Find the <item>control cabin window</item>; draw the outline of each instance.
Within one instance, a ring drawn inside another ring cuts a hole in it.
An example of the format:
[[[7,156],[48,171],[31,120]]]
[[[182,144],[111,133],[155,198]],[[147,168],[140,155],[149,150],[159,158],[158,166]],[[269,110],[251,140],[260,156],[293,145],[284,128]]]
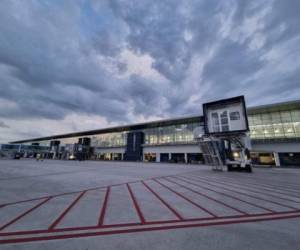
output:
[[[230,112],[230,119],[231,121],[236,120],[240,120],[240,113],[237,111],[233,112]]]

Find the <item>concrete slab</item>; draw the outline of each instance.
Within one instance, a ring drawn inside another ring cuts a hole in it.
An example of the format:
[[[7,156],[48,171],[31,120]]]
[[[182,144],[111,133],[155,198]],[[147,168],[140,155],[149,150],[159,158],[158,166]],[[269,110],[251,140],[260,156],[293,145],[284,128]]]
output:
[[[148,190],[146,188],[142,183],[135,183],[131,185],[133,188],[135,195],[144,214],[146,220],[149,221],[169,220],[173,220],[177,219],[175,215]]]
[[[299,199],[300,195],[299,170],[293,169],[255,169],[253,174],[220,172],[211,171],[209,166],[175,164],[156,164],[121,162],[93,162],[49,161],[37,162],[32,160],[8,161],[0,161],[0,230],[0,249],[99,249],[99,245],[104,249],[259,249],[299,249],[300,207]]]
[[[121,186],[116,186],[111,188],[110,198],[108,204],[106,214],[104,221],[104,225],[117,224],[136,223],[140,222],[139,218],[135,209],[132,201],[129,195],[126,185],[119,185]]]
[[[93,190],[86,192],[82,199],[76,204],[76,206],[71,209],[62,220],[57,227],[58,228],[78,227],[91,226],[97,226],[100,213],[101,207],[103,203],[105,194],[105,189],[101,189],[99,190]]]
[[[205,218],[212,217],[212,216],[202,209],[194,205],[167,189],[156,183],[152,180],[145,182],[157,193],[172,207],[182,216],[182,218],[188,219],[189,218]]]
[[[13,224],[8,227],[4,230],[5,232],[16,231],[25,231],[29,229],[32,230],[43,229],[47,229],[51,225],[76,197],[76,195],[72,194],[74,195],[70,195],[55,197],[51,199],[42,206],[39,207],[17,221]]]

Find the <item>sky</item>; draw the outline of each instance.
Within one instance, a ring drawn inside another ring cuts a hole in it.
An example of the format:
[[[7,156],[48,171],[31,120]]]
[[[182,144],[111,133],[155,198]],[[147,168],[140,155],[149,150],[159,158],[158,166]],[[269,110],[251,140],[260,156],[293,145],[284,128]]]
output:
[[[245,94],[247,106],[253,106],[300,99],[300,0],[255,0],[249,1],[233,0],[44,0],[0,0],[0,142],[94,129],[131,123],[201,114],[203,102]]]

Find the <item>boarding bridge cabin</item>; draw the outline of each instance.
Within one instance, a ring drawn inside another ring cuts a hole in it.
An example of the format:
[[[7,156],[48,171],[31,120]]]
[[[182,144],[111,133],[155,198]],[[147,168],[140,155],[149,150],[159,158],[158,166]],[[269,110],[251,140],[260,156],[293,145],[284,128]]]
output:
[[[249,134],[249,129],[244,96],[240,96],[231,98],[220,100],[203,104],[204,124],[204,131],[196,134],[196,138],[203,153],[203,156],[206,164],[212,165],[214,170],[222,170],[225,165],[228,171],[232,171],[236,170],[248,172],[252,172],[252,169],[250,155],[251,144]]]

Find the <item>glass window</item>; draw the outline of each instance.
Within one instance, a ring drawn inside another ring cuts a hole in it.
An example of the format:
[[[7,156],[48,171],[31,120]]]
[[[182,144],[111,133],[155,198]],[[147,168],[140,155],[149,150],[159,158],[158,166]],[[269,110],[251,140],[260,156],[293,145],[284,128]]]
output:
[[[95,147],[115,147],[122,146],[126,145],[127,135],[126,131],[121,133],[111,133],[95,135],[91,137],[91,145]]]
[[[230,120],[240,120],[240,113],[237,111],[233,112],[230,112]]]
[[[282,124],[275,124],[273,125],[274,131],[274,136],[277,137],[284,137],[284,132]]]
[[[264,124],[271,124],[272,123],[271,116],[269,113],[265,113],[267,114],[262,114],[261,117],[263,125]]]
[[[291,116],[293,121],[296,122],[300,122],[300,110],[294,110],[296,111],[291,111]]]
[[[261,125],[262,124],[262,120],[260,114],[256,114],[258,115],[254,115],[253,118],[253,124],[256,125]]]
[[[193,132],[194,128],[200,126],[200,122],[198,123],[180,124],[178,125],[166,126],[148,129],[144,130],[145,139],[144,143],[147,144],[159,144],[180,143],[184,143],[193,142],[194,138],[193,136]]]
[[[294,125],[295,136],[300,137],[300,122],[296,122],[292,125]]]
[[[300,125],[300,110],[294,110],[292,111],[285,111],[275,112],[260,114],[251,115],[251,119],[249,119],[250,130],[251,130],[250,134],[252,138],[286,138],[299,137],[300,133],[299,129]]]
[[[220,132],[219,121],[219,117],[217,112],[213,112],[211,115],[212,122],[213,128],[213,132]]]
[[[220,115],[222,130],[223,131],[229,131],[229,123],[228,118],[227,111],[223,111]]]
[[[279,114],[281,114],[281,118],[282,122],[291,122],[292,120],[290,111],[283,111]]]
[[[294,137],[295,135],[295,133],[294,128],[292,124],[284,124],[283,126],[284,132],[286,137]]]
[[[275,113],[271,113],[272,123],[274,124],[283,122],[281,120],[281,118],[280,113],[278,112],[273,112]]]

